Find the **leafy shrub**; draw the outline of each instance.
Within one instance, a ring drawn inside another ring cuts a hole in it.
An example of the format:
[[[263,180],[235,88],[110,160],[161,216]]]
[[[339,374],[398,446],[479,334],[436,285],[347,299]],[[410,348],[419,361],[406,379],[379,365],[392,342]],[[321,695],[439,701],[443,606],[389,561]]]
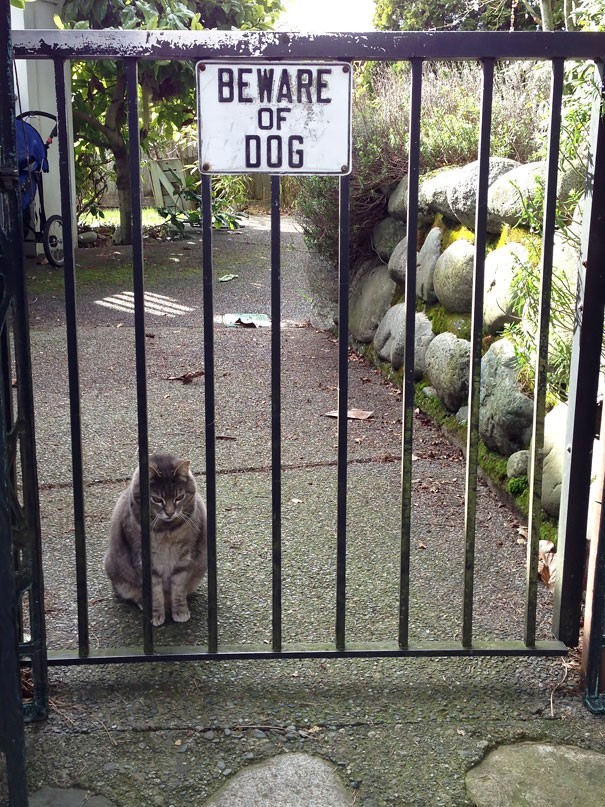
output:
[[[172,231],[182,237],[186,223],[192,226],[202,226],[202,203],[200,179],[196,165],[187,166],[184,182],[173,170],[171,180],[175,189],[176,203],[174,207],[161,207],[158,211]],[[212,177],[212,225],[214,229],[237,229],[240,225],[240,212],[247,203],[248,186],[245,177],[237,175],[217,175]]]

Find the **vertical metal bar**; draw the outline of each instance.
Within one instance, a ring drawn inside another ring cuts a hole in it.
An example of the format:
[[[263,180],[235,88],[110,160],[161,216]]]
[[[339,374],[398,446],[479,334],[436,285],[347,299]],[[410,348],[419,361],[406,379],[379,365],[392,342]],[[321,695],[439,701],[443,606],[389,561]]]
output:
[[[6,756],[10,804],[16,807],[28,807],[25,759],[25,745],[21,687],[19,677],[19,668],[17,628],[18,620],[13,558],[11,509],[9,496],[11,471],[8,460],[8,449],[4,425],[6,415],[3,395],[0,401],[1,414],[0,435],[0,755],[4,752]],[[0,247],[0,259],[5,258]]]
[[[411,61],[412,87],[410,105],[410,135],[408,168],[407,259],[405,286],[405,328],[402,419],[401,513],[401,535],[398,644],[403,648],[409,644],[409,582],[412,508],[412,463],[413,419],[415,404],[414,364],[415,344],[417,245],[418,217],[418,195],[420,148],[420,121],[422,97],[422,60],[416,59]]]
[[[481,355],[483,323],[484,267],[485,261],[488,189],[494,65],[494,59],[486,59],[483,63],[483,77],[481,107],[479,150],[479,169],[475,225],[475,249],[471,330],[470,372],[468,406],[465,494],[465,549],[463,605],[462,642],[464,647],[472,647],[472,628],[477,490],[479,432],[479,407],[481,372]]]
[[[349,318],[349,270],[350,256],[349,252],[350,220],[350,176],[340,176],[339,181],[339,307],[338,330],[338,427],[337,504],[337,565],[336,588],[336,650],[345,650],[346,565],[347,547],[347,467],[348,449],[347,444],[348,422],[348,348]]]
[[[10,4],[4,1],[0,9],[0,74],[8,96],[3,102],[5,107],[0,119],[0,290],[3,371],[0,381],[2,388],[0,399],[0,755],[5,754],[9,802],[16,807],[27,807],[28,802],[26,773],[22,697],[19,674],[18,638],[17,634],[18,616],[10,493],[12,483],[7,434],[12,424],[12,378],[9,370],[8,325],[6,318],[13,293],[13,283],[23,283],[22,223],[18,180],[13,85],[13,71]]]
[[[126,59],[128,115],[130,187],[131,194],[133,275],[136,379],[140,494],[142,557],[143,618],[142,623],[144,652],[151,655],[154,651],[152,616],[152,588],[149,486],[149,454],[145,322],[144,277],[144,264],[142,230],[142,212],[140,170],[139,110],[138,97],[138,65],[136,59]]]
[[[557,195],[557,181],[561,119],[561,103],[563,90],[564,60],[556,59],[552,64],[551,104],[546,193],[544,208],[540,300],[535,373],[533,422],[529,469],[530,485],[528,522],[529,526],[529,539],[527,545],[526,590],[524,641],[527,646],[535,646],[538,584],[538,560],[540,535],[544,432],[544,421],[546,405],[546,393],[552,282],[552,271]]]
[[[586,550],[586,527],[590,485],[594,427],[603,331],[603,314],[605,302],[605,118],[602,105],[605,100],[603,84],[603,64],[595,68],[595,82],[598,89],[593,106],[586,192],[576,306],[577,320],[573,340],[569,390],[565,464],[563,471],[557,554],[557,576],[553,609],[553,633],[560,640],[571,646],[578,645]]]
[[[598,485],[589,526],[590,545],[586,589],[581,668],[581,677],[584,682],[586,706],[594,713],[605,713],[605,699],[598,690],[602,689],[604,670],[603,643],[605,624],[605,509],[603,505],[605,493],[605,418],[601,417],[599,446]]]
[[[281,311],[280,294],[281,272],[280,237],[280,177],[274,174],[271,178],[271,419],[272,441],[272,644],[274,652],[282,649],[282,580],[281,511],[282,501],[281,478]]]
[[[67,352],[70,408],[70,418],[75,549],[78,625],[78,646],[80,656],[86,657],[89,653],[88,599],[84,492],[83,481],[82,424],[81,415],[76,300],[75,258],[72,226],[71,167],[67,136],[68,128],[67,114],[72,105],[67,101],[66,74],[67,63],[62,58],[54,61],[58,124],[58,134],[61,202],[61,213],[64,224],[63,230],[64,248],[64,274]]]
[[[202,243],[203,271],[203,307],[205,410],[206,483],[207,519],[208,576],[208,650],[215,653],[218,649],[217,599],[216,519],[216,440],[215,417],[215,376],[213,290],[212,225],[212,199],[211,176],[204,174],[202,178],[202,217],[203,239]]]

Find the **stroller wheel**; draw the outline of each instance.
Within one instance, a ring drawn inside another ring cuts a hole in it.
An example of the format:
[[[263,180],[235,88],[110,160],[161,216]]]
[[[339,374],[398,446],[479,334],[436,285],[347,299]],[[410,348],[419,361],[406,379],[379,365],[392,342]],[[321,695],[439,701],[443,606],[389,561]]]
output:
[[[42,241],[45,255],[50,264],[56,267],[61,267],[64,263],[63,232],[62,231],[62,218],[58,215],[53,215],[46,220],[42,235]]]

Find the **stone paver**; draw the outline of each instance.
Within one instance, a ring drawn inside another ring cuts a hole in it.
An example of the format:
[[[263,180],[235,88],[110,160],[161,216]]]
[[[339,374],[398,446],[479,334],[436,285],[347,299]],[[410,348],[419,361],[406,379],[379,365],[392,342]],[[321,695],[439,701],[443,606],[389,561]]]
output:
[[[236,775],[205,803],[205,807],[278,807],[318,807],[322,805],[333,807],[350,807],[351,798],[335,772],[334,767],[319,759],[302,753],[288,753],[246,768]]]
[[[468,772],[466,782],[469,795],[477,807],[520,807],[527,805],[533,807],[552,807],[556,805],[575,806],[605,804],[605,755],[573,746],[525,742],[517,744],[501,746],[490,753],[479,765]]]

